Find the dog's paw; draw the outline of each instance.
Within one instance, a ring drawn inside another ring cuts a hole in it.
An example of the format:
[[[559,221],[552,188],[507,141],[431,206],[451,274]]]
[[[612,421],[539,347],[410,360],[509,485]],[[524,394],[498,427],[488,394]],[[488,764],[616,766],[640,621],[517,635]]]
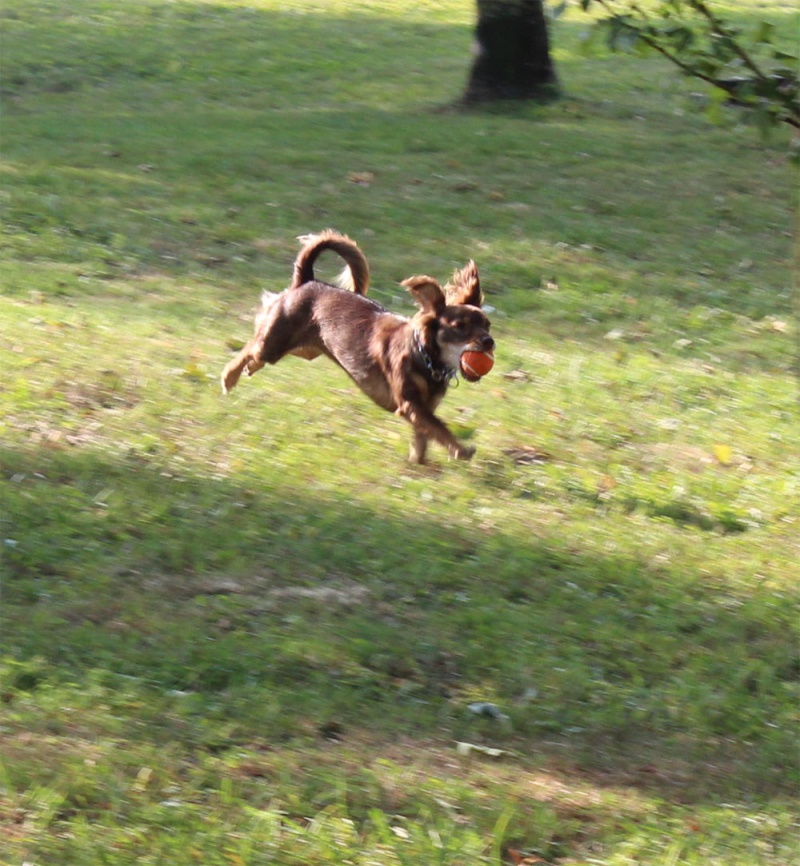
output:
[[[227,395],[237,383],[239,379],[241,371],[235,367],[228,365],[223,371],[220,378],[222,391],[223,395]]]
[[[246,376],[250,377],[260,370],[264,367],[264,362],[258,361],[252,357],[248,361],[245,367]]]
[[[458,445],[453,451],[452,454],[456,459],[465,460],[471,460],[476,451],[476,447],[462,445]]]

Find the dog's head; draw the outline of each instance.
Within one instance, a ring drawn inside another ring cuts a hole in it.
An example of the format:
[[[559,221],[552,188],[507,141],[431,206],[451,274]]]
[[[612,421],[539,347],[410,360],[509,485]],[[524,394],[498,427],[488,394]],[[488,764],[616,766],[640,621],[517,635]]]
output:
[[[437,281],[430,277],[422,275],[409,278],[401,283],[408,288],[420,308],[412,321],[415,330],[420,336],[420,341],[432,360],[452,372],[460,371],[468,381],[477,381],[476,377],[471,376],[461,368],[460,361],[462,353],[467,350],[489,352],[493,350],[495,343],[490,334],[490,321],[481,309],[483,300],[477,267],[471,260],[463,269],[456,270],[451,281],[443,289]]]

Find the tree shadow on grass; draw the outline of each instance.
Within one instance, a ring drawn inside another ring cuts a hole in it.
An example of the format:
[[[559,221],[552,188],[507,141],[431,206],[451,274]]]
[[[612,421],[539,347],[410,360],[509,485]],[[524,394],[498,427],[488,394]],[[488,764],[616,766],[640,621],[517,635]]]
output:
[[[298,733],[345,736],[366,726],[377,736],[474,740],[590,770],[600,779],[656,788],[679,800],[739,792],[769,796],[792,786],[792,740],[786,691],[799,674],[786,608],[759,593],[739,601],[706,584],[701,576],[652,567],[634,559],[585,553],[558,538],[522,538],[518,532],[452,526],[431,508],[415,515],[396,512],[389,500],[379,512],[328,491],[317,496],[288,479],[253,480],[206,477],[164,466],[140,454],[118,458],[89,450],[5,450],[1,456],[4,492],[4,652],[21,663],[24,677],[11,688],[34,689],[43,681],[83,683],[98,675],[133,678],[155,694],[191,693],[239,732],[221,747],[262,737],[283,743]],[[505,719],[468,710],[477,699],[497,704]]]
[[[108,681],[143,683],[157,707],[171,691],[189,695],[196,715],[211,714],[228,733],[200,742],[209,752],[309,735],[353,738],[366,726],[379,738],[470,740],[596,772],[598,778],[661,790],[670,798],[764,795],[792,786],[787,692],[799,673],[786,601],[755,592],[742,602],[707,584],[702,576],[611,554],[599,556],[575,540],[526,538],[521,530],[454,526],[431,506],[409,515],[387,500],[379,511],[332,493],[299,488],[292,479],[213,478],[142,454],[117,459],[99,451],[53,451],[5,453],[3,642],[24,667],[12,688],[36,690],[43,683]],[[393,195],[393,248],[419,239],[424,260],[458,232],[495,242],[518,234],[579,245],[593,226],[626,228],[630,213],[602,197],[580,212],[588,124],[596,163],[618,167],[619,132],[593,115],[561,136],[562,152],[520,150],[520,130],[495,129],[479,151],[459,144],[477,133],[469,117],[421,115],[410,87],[416,76],[402,45],[412,40],[426,59],[453,36],[452,27],[416,22],[400,34],[397,21],[325,16],[264,16],[255,9],[153,3],[155,42],[142,33],[81,26],[77,6],[46,24],[74,23],[53,60],[52,38],[27,40],[25,51],[50,51],[49,65],[29,65],[16,99],[41,89],[59,95],[68,114],[75,91],[133,80],[142,84],[139,107],[108,100],[126,148],[105,159],[132,172],[158,159],[153,185],[175,183],[176,200],[192,204],[220,194],[213,183],[246,177],[243,200],[263,207],[264,189],[276,172],[292,174],[299,191],[274,220],[308,229],[338,213],[367,226]],[[386,44],[384,74],[409,91],[394,101],[409,110],[381,107],[371,88],[377,69],[364,67],[364,44]],[[359,164],[387,166],[387,190],[371,199],[346,177],[355,154]],[[164,116],[148,104],[158,83],[168,84],[180,121],[162,138]],[[115,708],[135,736],[163,736],[133,701]],[[664,213],[654,193],[637,227],[658,239]],[[505,275],[530,285],[532,265],[526,258],[505,265]],[[276,65],[255,76],[265,26]],[[468,705],[480,701],[495,703],[510,722],[469,712]],[[486,199],[502,172],[514,199]],[[158,223],[160,233],[182,240],[193,216],[184,225]],[[476,152],[491,169],[491,183],[473,177]],[[353,44],[346,67],[334,47],[343,33]],[[410,155],[413,167],[392,174],[393,163]],[[413,183],[421,163],[430,168],[425,185]],[[624,243],[639,249],[642,235],[621,233]],[[625,145],[646,151],[652,140],[640,138]],[[116,232],[120,199],[110,192]],[[274,75],[283,75],[282,88],[267,92]],[[303,43],[315,51],[302,57],[291,46]],[[733,294],[730,304],[744,310],[744,294]],[[167,727],[180,742],[184,728]]]

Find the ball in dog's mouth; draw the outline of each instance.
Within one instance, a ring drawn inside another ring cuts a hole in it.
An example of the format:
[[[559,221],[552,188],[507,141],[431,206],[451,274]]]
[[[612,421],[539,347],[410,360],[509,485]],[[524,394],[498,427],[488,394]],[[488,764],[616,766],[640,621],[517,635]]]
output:
[[[471,382],[475,382],[490,372],[494,364],[494,356],[492,352],[488,351],[466,350],[461,353],[460,360],[460,370],[465,379]]]

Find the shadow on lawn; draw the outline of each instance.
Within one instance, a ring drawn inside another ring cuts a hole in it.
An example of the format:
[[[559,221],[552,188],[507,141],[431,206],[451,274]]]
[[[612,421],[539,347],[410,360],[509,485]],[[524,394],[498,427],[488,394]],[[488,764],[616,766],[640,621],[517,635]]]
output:
[[[7,653],[20,660],[45,659],[45,678],[80,683],[98,671],[134,678],[161,693],[174,689],[204,696],[240,727],[244,744],[272,729],[279,743],[311,717],[342,731],[370,728],[377,735],[473,739],[599,771],[600,778],[662,789],[679,798],[725,792],[775,793],[793,784],[785,691],[799,670],[790,630],[769,599],[733,600],[695,575],[651,568],[642,562],[584,552],[573,542],[454,527],[436,513],[398,514],[389,500],[379,514],[329,492],[314,496],[286,478],[232,482],[165,467],[140,455],[114,460],[103,454],[58,450],[7,452],[0,455],[5,489],[4,638]],[[480,697],[499,703],[510,718],[509,726],[470,715],[465,705]]]
[[[523,527],[496,530],[456,527],[428,506],[411,515],[386,502],[376,511],[331,492],[302,489],[291,479],[212,478],[146,452],[124,456],[57,448],[3,453],[4,643],[12,657],[45,660],[47,677],[81,684],[99,670],[135,678],[154,689],[188,691],[215,701],[217,713],[239,726],[245,744],[273,724],[281,738],[308,715],[352,731],[362,726],[419,737],[474,738],[588,767],[615,768],[610,777],[684,796],[691,785],[704,793],[770,793],[793,784],[786,690],[799,673],[786,600],[776,601],[755,590],[749,599],[734,599],[696,574],[593,551],[576,539],[526,537]],[[352,73],[365,85],[363,44],[386,43],[387,75],[399,60],[410,75],[402,44],[432,45],[452,39],[453,27],[416,22],[401,33],[398,22],[365,16],[263,15],[255,10],[184,3],[150,4],[153,41],[79,22],[96,4],[75,2],[52,26],[75,22],[75,27],[26,44],[49,46],[63,35],[62,52],[48,65],[31,64],[10,85],[18,101],[37,89],[64,95],[123,77],[176,84],[175,98],[209,97],[216,75],[238,80],[262,101],[264,118],[254,119],[254,96],[237,123],[267,125],[302,89],[329,98],[327,120],[299,105],[290,129],[274,132],[269,146],[281,149],[281,170],[301,169],[299,143],[314,135],[354,150],[374,111],[336,108],[337,83]],[[207,146],[197,137],[199,169],[217,161],[223,143],[231,177],[265,171],[256,181],[260,200],[271,169],[247,150],[258,129]],[[473,188],[443,187],[461,229],[500,238],[520,218],[510,210],[488,231],[485,199]],[[439,160],[452,156],[451,116],[423,117],[421,154]],[[373,158],[391,160],[418,131],[405,130],[410,114],[381,112],[381,125],[369,129],[393,146]],[[413,201],[395,215],[437,245],[446,211],[419,219],[425,208]],[[511,720],[509,730],[464,710],[472,696],[495,700]],[[627,214],[570,212],[575,244],[588,223],[627,221]],[[556,242],[564,238],[549,213],[524,221],[531,234]],[[319,194],[303,218],[314,229],[341,192]],[[293,77],[284,94],[265,96],[262,90],[275,73]],[[266,46],[278,65],[255,77],[251,65]],[[675,782],[659,771],[681,760],[693,781]],[[619,150],[612,131],[593,128],[600,151]],[[333,46],[344,37],[353,46],[347,70]],[[531,272],[527,263],[510,265],[524,285]],[[353,210],[366,225],[371,211],[354,198]],[[313,58],[290,53],[300,42],[313,47]],[[572,131],[576,154],[586,133],[579,124]],[[192,54],[203,39],[218,40],[206,53]],[[543,156],[537,167],[544,173],[559,174]],[[129,107],[119,113],[130,130]],[[484,160],[498,156],[487,143]]]

